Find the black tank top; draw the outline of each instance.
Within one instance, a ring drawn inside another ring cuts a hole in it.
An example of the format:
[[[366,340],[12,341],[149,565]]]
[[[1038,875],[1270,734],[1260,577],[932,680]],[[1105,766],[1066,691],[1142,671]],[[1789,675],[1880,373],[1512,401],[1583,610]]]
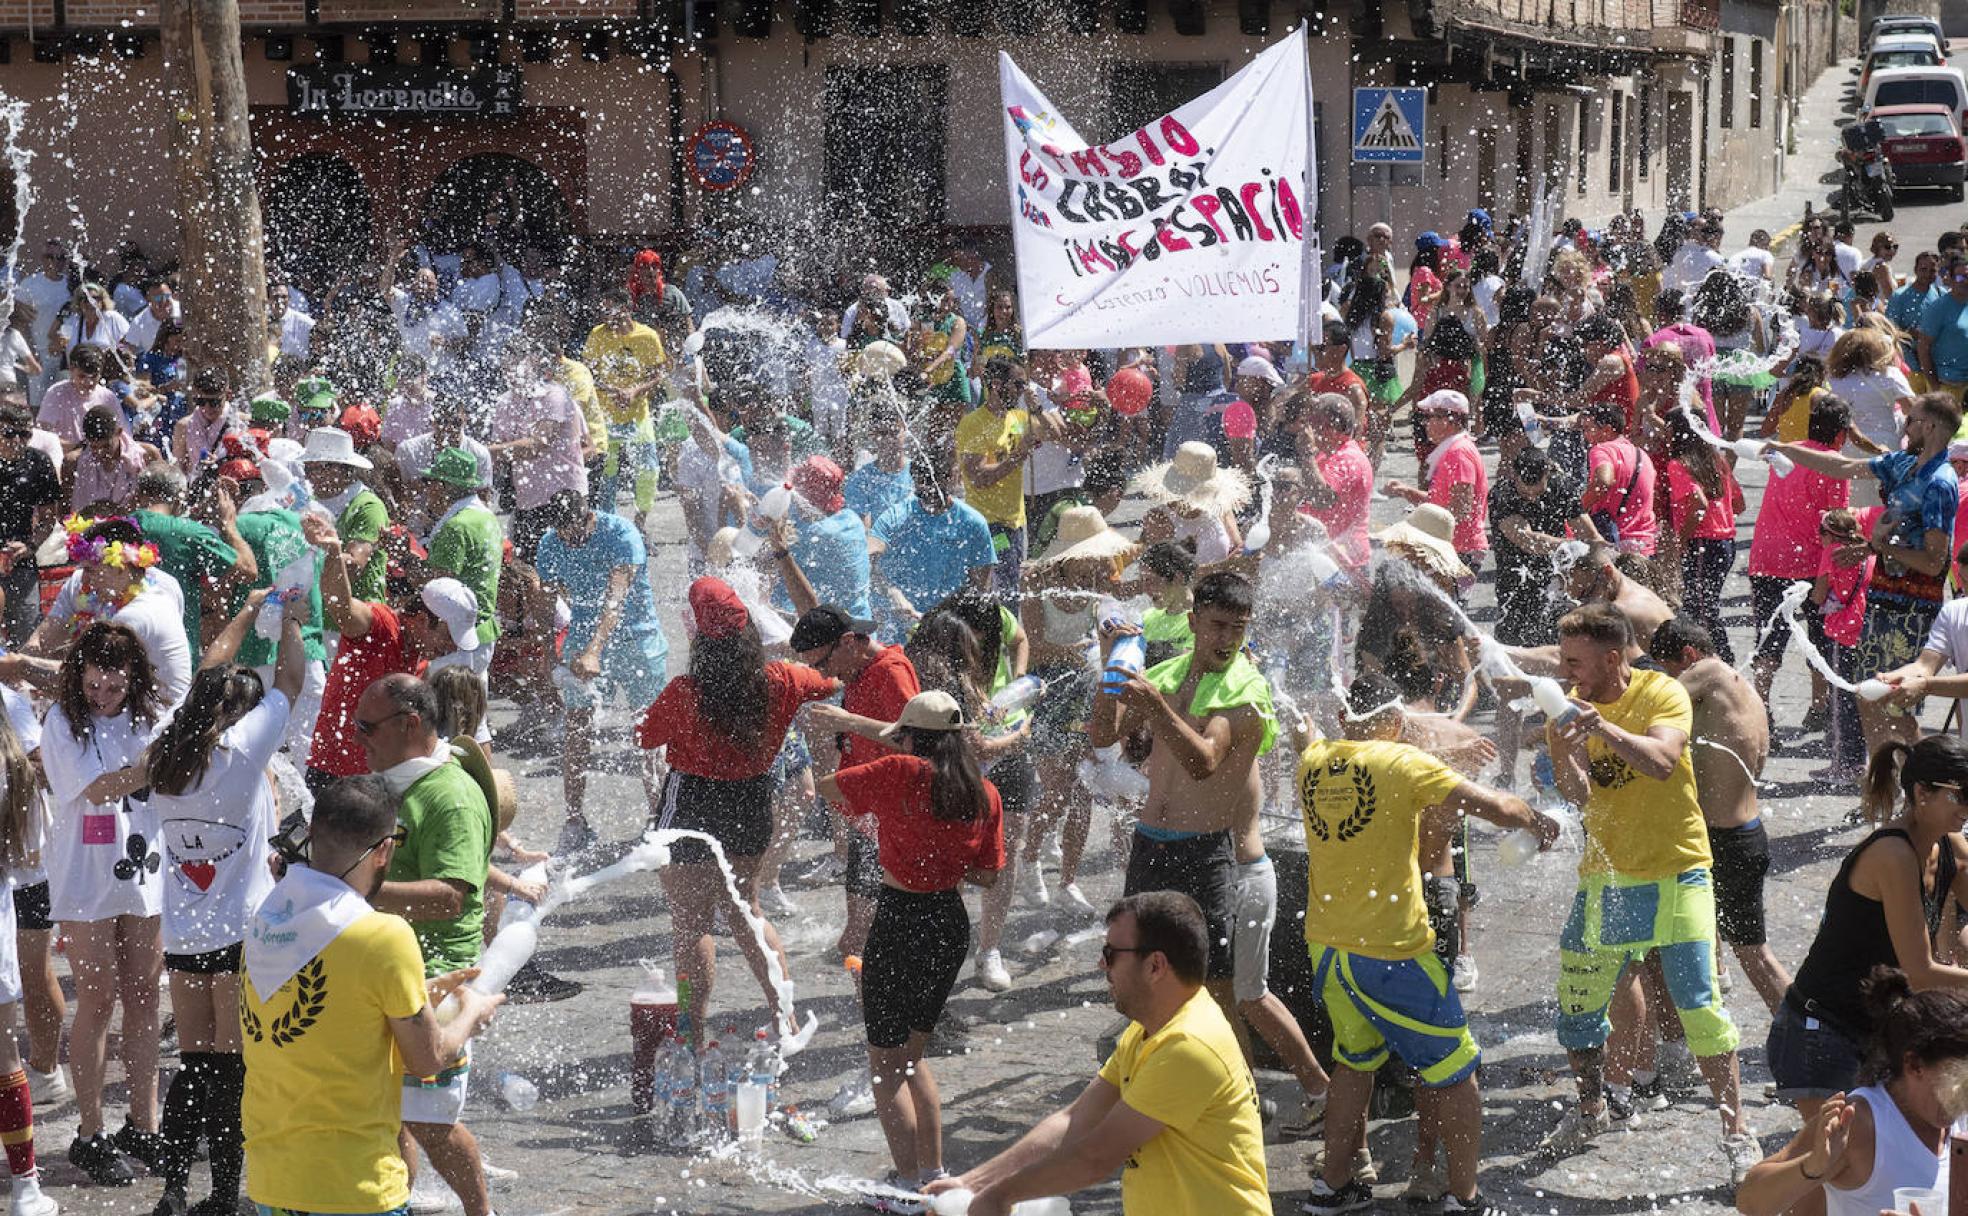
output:
[[[1859,988],[1875,965],[1900,966],[1890,935],[1882,903],[1854,892],[1850,884],[1851,871],[1862,854],[1876,842],[1891,835],[1912,843],[1904,829],[1889,827],[1877,829],[1848,854],[1828,890],[1820,928],[1792,984],[1791,997],[1850,1035],[1862,1038],[1871,1029]],[[1942,838],[1934,888],[1920,892],[1929,938],[1939,928],[1940,912],[1955,875],[1955,858],[1950,836]]]

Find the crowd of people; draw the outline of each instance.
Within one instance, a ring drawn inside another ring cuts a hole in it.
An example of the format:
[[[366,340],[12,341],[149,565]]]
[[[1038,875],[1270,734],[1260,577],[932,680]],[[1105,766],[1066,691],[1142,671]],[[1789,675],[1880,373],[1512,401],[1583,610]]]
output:
[[[471,1216],[487,1216],[498,1174],[464,1123],[474,1037],[501,1000],[565,1000],[581,988],[529,962],[498,997],[462,984],[510,911],[607,851],[588,815],[596,751],[631,746],[651,828],[678,831],[661,872],[684,1035],[701,1047],[726,933],[757,980],[774,1039],[801,1033],[775,920],[798,911],[781,878],[805,830],[829,837],[799,878],[843,892],[836,956],[855,971],[869,1062],[833,1105],[878,1116],[894,1166],[869,1203],[904,1212],[961,1187],[979,1216],[1121,1176],[1130,1213],[1270,1212],[1261,1118],[1326,1141],[1305,1212],[1364,1211],[1380,1174],[1364,1141],[1374,1077],[1397,1057],[1420,1117],[1406,1199],[1480,1213],[1481,1059],[1461,1000],[1478,988],[1468,818],[1548,850],[1577,812],[1585,847],[1558,951],[1557,1030],[1578,1090],[1539,1151],[1559,1159],[1663,1103],[1664,1086],[1705,1084],[1743,1211],[1877,1212],[1896,1186],[1933,1186],[1958,1100],[1943,1074],[1968,1053],[1958,896],[1968,901],[1968,753],[1957,734],[1921,735],[1923,699],[1968,696],[1962,512],[1968,509],[1968,233],[1896,269],[1898,245],[1809,218],[1786,265],[1761,231],[1728,257],[1717,213],[1563,227],[1546,249],[1477,209],[1451,238],[1424,231],[1401,269],[1387,224],[1333,243],[1318,328],[1299,341],[1028,351],[1010,275],[964,245],[911,280],[802,284],[769,253],[633,251],[576,279],[493,233],[461,249],[393,248],[375,274],[269,288],[266,392],[185,362],[177,277],[125,249],[113,271],[58,243],[15,284],[0,376],[0,865],[0,1122],[19,1216],[56,1211],[35,1170],[32,1110],[76,1104],[70,1161],[97,1186],[161,1177],[159,1213],[402,1212],[424,1164]],[[949,1174],[929,1042],[957,985],[1013,989],[1002,938],[1015,900],[1106,923],[1101,966],[1128,1029],[1085,1092],[996,1158]],[[1758,783],[1778,725],[1767,698],[1798,630],[1823,657],[1802,729],[1870,832],[1838,870],[1814,944],[1794,975],[1768,944]],[[1301,923],[1332,1060],[1266,977],[1282,893],[1265,842],[1294,816],[1310,870]],[[1721,943],[1770,1013],[1769,1072],[1806,1127],[1768,1159],[1746,1118]],[[559,756],[564,809],[548,850],[515,836],[516,793],[495,757]],[[1722,608],[1748,506],[1738,467],[1771,463],[1748,539],[1753,628],[1732,634]],[[1256,1031],[1303,1091],[1289,1110],[1261,1104],[1235,1022]],[[1103,909],[1081,884],[1098,823],[1112,827],[1124,897]],[[128,1110],[111,1132],[103,1103],[118,1010]],[[159,1094],[163,976],[179,1064]],[[678,548],[688,579],[659,590],[651,549]],[[1488,633],[1466,611],[1486,580],[1495,599]],[[1377,499],[1408,504],[1398,523],[1370,530]],[[213,1193],[191,1203],[192,1162],[204,1158]],[[690,638],[673,675],[665,615]]]

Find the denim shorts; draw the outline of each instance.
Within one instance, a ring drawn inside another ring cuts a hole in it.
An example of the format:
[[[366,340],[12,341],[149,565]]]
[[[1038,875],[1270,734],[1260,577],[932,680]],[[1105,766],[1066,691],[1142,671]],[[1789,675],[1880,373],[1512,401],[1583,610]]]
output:
[[[1861,1048],[1844,1032],[1819,1018],[1812,1017],[1799,1008],[1799,999],[1787,993],[1773,1018],[1766,1042],[1767,1061],[1781,1101],[1793,1102],[1804,1099],[1824,1099],[1855,1086],[1864,1057]]]

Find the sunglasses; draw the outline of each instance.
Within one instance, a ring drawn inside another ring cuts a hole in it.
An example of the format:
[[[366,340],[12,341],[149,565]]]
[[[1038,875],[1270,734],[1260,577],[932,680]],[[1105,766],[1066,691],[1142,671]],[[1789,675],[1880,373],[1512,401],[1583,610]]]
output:
[[[385,724],[396,718],[404,716],[413,711],[407,710],[399,710],[381,719],[371,722],[356,718],[351,718],[352,723],[358,732],[365,737],[371,736]]]
[[[1103,944],[1100,954],[1103,964],[1109,967],[1113,965],[1118,955],[1126,953],[1144,954],[1153,952],[1152,950],[1142,947],[1119,947],[1111,945]]]
[[[378,840],[363,851],[354,862],[340,873],[337,877],[344,878],[371,854],[387,843],[400,847],[407,841],[408,831],[406,826],[399,824],[390,834]]]
[[[24,440],[30,438],[32,433],[30,429],[22,428],[6,428],[1,434],[10,439]]]

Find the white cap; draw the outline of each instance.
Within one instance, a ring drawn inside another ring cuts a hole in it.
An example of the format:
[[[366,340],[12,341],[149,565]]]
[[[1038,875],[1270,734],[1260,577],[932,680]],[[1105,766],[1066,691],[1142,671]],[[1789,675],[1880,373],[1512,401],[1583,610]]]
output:
[[[1252,355],[1243,358],[1237,366],[1235,372],[1236,377],[1248,377],[1262,380],[1275,386],[1283,383],[1282,377],[1268,360],[1260,356]]]
[[[459,580],[441,576],[426,583],[420,591],[423,605],[445,624],[458,651],[469,652],[479,647],[478,622],[479,603],[476,594]]]
[[[301,463],[335,463],[368,470],[374,466],[370,461],[356,452],[352,436],[346,431],[332,427],[316,427],[308,433],[303,452],[299,459]]]
[[[1451,389],[1440,389],[1430,393],[1418,402],[1415,408],[1417,416],[1432,412],[1445,412],[1468,416],[1470,412],[1470,404],[1466,395],[1459,391]]]

